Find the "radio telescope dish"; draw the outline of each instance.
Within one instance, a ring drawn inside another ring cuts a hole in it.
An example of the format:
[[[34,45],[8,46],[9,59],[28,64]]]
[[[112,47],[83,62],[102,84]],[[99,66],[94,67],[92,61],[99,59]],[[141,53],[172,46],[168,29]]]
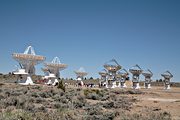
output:
[[[126,88],[127,87],[125,83],[126,82],[126,78],[127,78],[129,74],[127,70],[125,69],[120,70],[117,74],[117,77],[120,81],[120,87],[122,88]]]
[[[136,65],[129,69],[129,73],[130,72],[134,75],[140,75],[141,74],[143,70],[139,67],[140,66],[136,64]]]
[[[142,75],[146,77],[152,77],[153,75],[152,71],[148,69],[147,70],[142,72]]]
[[[83,80],[84,76],[86,76],[88,74],[83,67],[80,67],[79,70],[75,71],[74,71],[77,77],[77,80]]]
[[[30,75],[35,74],[35,65],[36,65],[44,61],[45,59],[45,57],[44,56],[36,55],[33,47],[32,46],[28,46],[24,52],[25,53],[13,53],[12,55],[13,59],[14,59],[19,63],[23,70],[24,68],[26,72],[30,74]]]
[[[151,70],[147,69],[147,70],[142,72],[142,74],[145,78],[144,88],[145,87],[147,89],[151,88],[151,80],[152,82],[151,77],[153,76],[153,72],[152,74]]]
[[[14,73],[14,74],[23,75],[25,74],[23,73],[28,73],[26,77],[27,77],[26,79],[24,78],[23,82],[21,81],[19,81],[20,84],[25,85],[33,84],[33,82],[30,76],[31,75],[35,74],[35,65],[36,65],[44,61],[45,59],[45,57],[40,55],[36,55],[33,47],[32,46],[28,46],[24,52],[25,53],[13,53],[12,55],[13,59],[15,59],[19,64],[21,68],[15,72]],[[23,71],[25,72],[22,72]]]
[[[170,79],[174,76],[168,71],[167,71],[162,74],[161,75],[162,77]]]
[[[132,73],[133,76],[132,77],[133,86],[131,86],[135,89],[140,89],[139,82],[139,77],[143,70],[139,67],[140,66],[136,64],[136,65],[129,69],[129,72]]]
[[[105,63],[104,66],[104,68],[111,72],[116,72],[122,68],[117,62],[115,59],[114,59],[110,60],[110,61]]]
[[[174,76],[168,71],[167,71],[162,74],[161,75],[163,78],[164,76],[164,89],[170,89],[170,79]]]
[[[104,83],[106,82],[108,73],[106,69],[103,69],[103,70],[99,72],[99,74],[101,77],[101,79],[99,81],[100,87],[106,85]]]
[[[60,71],[65,69],[66,67],[67,69],[67,64],[65,64],[61,63],[59,58],[58,57],[54,57],[54,59],[50,62],[48,62],[44,63],[45,68],[41,69],[45,72],[53,73],[58,79],[60,76]]]
[[[109,85],[110,81],[113,81],[111,88],[113,88],[117,87],[116,82],[117,78],[116,74],[117,76],[117,71],[121,69],[122,68],[121,65],[119,65],[117,61],[114,59],[113,59],[109,61],[104,64],[104,68],[108,71],[108,75],[106,84],[106,88],[110,87],[109,86],[108,83]]]

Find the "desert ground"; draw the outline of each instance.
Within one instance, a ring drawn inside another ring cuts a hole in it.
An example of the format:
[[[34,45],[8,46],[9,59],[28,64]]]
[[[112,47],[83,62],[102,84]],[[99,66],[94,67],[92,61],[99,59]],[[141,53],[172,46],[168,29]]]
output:
[[[115,88],[116,89],[97,88],[75,87],[74,85],[70,85],[65,88],[65,91],[58,89],[61,87],[53,86],[40,85],[28,86],[24,86],[13,83],[0,83],[0,120],[17,120],[15,119],[23,120],[172,120],[180,120],[180,87],[171,87],[171,90],[164,90],[162,86],[156,87],[152,86],[152,89],[148,89],[141,88],[140,90],[136,90],[129,88],[125,89]]]
[[[134,97],[138,100],[138,102],[134,104],[132,109],[131,110],[136,113],[141,112],[139,113],[144,113],[142,112],[147,110],[145,109],[152,109],[154,111],[159,111],[163,110],[171,114],[171,118],[179,120],[180,118],[180,88],[175,88],[175,87],[170,90],[163,90],[162,87],[153,87],[153,88],[149,90],[146,89],[142,89],[140,90],[146,94],[135,95]]]

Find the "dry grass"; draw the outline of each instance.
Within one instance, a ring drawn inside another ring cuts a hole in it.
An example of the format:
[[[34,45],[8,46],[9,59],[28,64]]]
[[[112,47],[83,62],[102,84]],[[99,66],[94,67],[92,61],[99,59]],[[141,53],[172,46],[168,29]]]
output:
[[[135,90],[129,90],[131,89],[126,90],[118,89],[120,90],[114,89],[116,90],[108,89],[90,89],[84,88],[86,89],[76,88],[67,88],[65,92],[55,87],[41,86],[23,86],[15,84],[1,84],[0,93],[0,120],[17,120],[15,119],[23,120],[111,120],[115,119],[120,120],[152,120],[156,119],[161,120],[171,120],[171,115],[167,112],[160,110],[156,111],[153,109],[148,108],[148,113],[147,111],[139,113],[131,113],[132,107],[139,101],[130,95],[141,95],[145,94],[144,92]]]

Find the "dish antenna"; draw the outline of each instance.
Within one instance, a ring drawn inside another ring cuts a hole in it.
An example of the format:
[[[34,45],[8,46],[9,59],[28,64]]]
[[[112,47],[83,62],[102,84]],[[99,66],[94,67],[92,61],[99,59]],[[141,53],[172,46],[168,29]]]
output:
[[[173,76],[171,73],[172,72],[167,71],[162,74],[161,75],[164,79],[164,89],[168,90],[169,88],[170,90],[170,81]]]
[[[142,74],[145,78],[144,88],[145,87],[147,89],[151,88],[151,80],[152,82],[151,78],[153,75],[152,71],[148,69],[147,70],[142,72]]]
[[[60,78],[60,71],[65,69],[66,67],[67,69],[67,65],[60,62],[60,59],[58,57],[54,57],[54,59],[50,62],[48,62],[44,63],[45,68],[42,68],[42,70],[45,74],[45,78],[50,80],[48,82],[49,86],[51,82],[52,84],[53,85],[57,85],[58,83],[57,77],[58,78]]]
[[[116,86],[117,76],[116,78],[117,71],[121,69],[122,68],[121,65],[119,65],[117,61],[114,59],[113,59],[109,61],[104,64],[104,68],[108,71],[107,81],[106,84],[106,88],[107,88],[110,86],[108,85],[110,81],[112,81],[112,85],[111,88],[114,88],[118,86]]]
[[[35,65],[36,65],[44,61],[45,59],[45,57],[40,55],[36,55],[33,47],[32,46],[28,46],[24,52],[25,53],[13,53],[12,55],[13,59],[14,59],[19,63],[20,69],[13,73],[16,74],[24,74],[24,72],[29,74],[27,74],[27,79],[24,81],[28,80],[26,81],[32,81],[29,83],[26,82],[21,84],[27,85],[25,84],[31,84],[33,83],[31,78],[32,77],[30,76],[35,74]]]
[[[127,70],[125,69],[120,70],[117,74],[117,78],[119,79],[120,83],[120,87],[122,88],[126,88],[127,87],[125,83],[127,78],[129,74]]]
[[[129,72],[132,73],[132,80],[133,84],[132,88],[136,89],[140,89],[139,82],[139,77],[143,70],[141,69],[139,65],[136,64],[136,65],[129,69]]]
[[[84,79],[84,75],[85,76],[88,74],[83,67],[81,67],[76,71],[74,71],[77,77],[77,80],[83,80]]]

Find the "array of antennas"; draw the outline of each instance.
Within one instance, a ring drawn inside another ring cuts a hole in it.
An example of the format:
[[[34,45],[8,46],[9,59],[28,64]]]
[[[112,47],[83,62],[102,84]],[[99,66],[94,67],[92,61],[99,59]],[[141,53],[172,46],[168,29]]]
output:
[[[13,53],[12,56],[18,63],[19,61],[19,64],[21,68],[21,69],[25,69],[27,73],[34,74],[35,72],[35,67],[34,67],[35,65],[40,63],[44,61],[46,59],[45,57],[40,55],[36,55],[34,48],[32,46],[28,46],[24,52],[25,53]],[[60,58],[56,57],[51,61],[53,62],[48,62],[44,63],[45,66],[46,67],[41,69],[45,72],[53,73],[52,72],[56,75],[58,76],[59,74],[58,72],[61,70],[65,69],[67,66],[66,64],[62,64],[59,59]]]
[[[117,72],[117,76],[120,75],[129,75],[128,71],[127,70],[123,68],[124,69],[120,69],[123,67],[114,59],[113,59],[109,61],[104,64],[104,68],[106,69],[102,69],[104,70],[98,73],[101,75],[107,75],[109,71],[110,72],[113,71]],[[142,73],[142,75],[146,76],[144,77],[148,76],[152,77],[153,75],[152,71],[148,69],[145,71],[144,72],[138,64],[136,64],[136,65],[129,69],[129,72],[133,74],[133,75],[137,74],[138,75]],[[173,77],[173,75],[168,71],[167,71],[161,75],[164,77]],[[114,62],[114,64],[110,64],[110,62]]]
[[[21,68],[26,70],[27,73],[28,72],[28,73],[34,73],[35,72],[35,68],[34,67],[36,64],[38,64],[44,61],[46,59],[44,56],[41,56],[41,55],[36,55],[34,48],[32,46],[28,46],[24,52],[24,53],[13,53],[12,56],[17,61],[18,61]],[[113,59],[109,61],[104,64],[104,67],[105,69],[103,71],[99,72],[100,75],[102,75],[102,76],[107,76],[109,73],[116,73],[117,77],[118,77],[118,75],[121,75],[121,76],[126,75],[127,76],[128,74],[127,70],[124,69],[122,69],[122,71],[119,71],[122,68],[122,66],[118,64],[118,62],[115,59]],[[63,64],[60,62],[59,58],[57,57],[54,58],[52,61],[52,62],[46,62],[46,63],[44,63],[45,68],[42,68],[42,69],[45,72],[53,73],[57,75],[59,71],[64,69],[67,68],[67,65],[66,64]],[[146,77],[147,75],[148,77],[152,77],[153,73],[148,69],[147,71],[144,71],[139,67],[139,65],[136,64],[136,65],[129,69],[129,72],[131,72],[133,75],[140,75],[142,73]],[[77,76],[86,76],[88,73],[84,70],[84,68],[81,67],[79,70],[76,71],[74,71]],[[169,71],[166,71],[165,73],[161,74],[161,76],[163,76],[164,78],[169,78],[169,79],[173,77],[173,75]],[[115,72],[119,71],[118,73]],[[122,71],[124,71],[123,73]]]
[[[128,76],[129,74],[127,70],[126,69],[122,69],[121,70],[122,66],[118,64],[118,62],[114,59],[111,60],[107,62],[102,66],[106,69],[100,72],[99,71],[99,75],[101,75],[101,79],[106,81],[106,88],[107,87],[109,86],[107,81],[113,81],[111,82],[112,88],[118,87],[117,86],[115,82],[120,80],[121,84],[120,85],[121,87],[125,87],[125,81],[124,81],[127,77],[129,80]],[[140,66],[136,64],[136,65],[129,69],[129,71],[132,75],[133,88],[137,89],[141,88],[139,86],[139,77],[141,73],[145,78],[145,86],[146,88],[150,88],[151,76],[152,78],[153,74],[152,71],[148,69],[145,71],[142,70]],[[169,71],[167,71],[164,73],[160,75],[163,76],[166,82],[166,84],[169,85],[170,78],[174,77],[173,76]],[[170,88],[169,86],[167,87],[167,89]]]

